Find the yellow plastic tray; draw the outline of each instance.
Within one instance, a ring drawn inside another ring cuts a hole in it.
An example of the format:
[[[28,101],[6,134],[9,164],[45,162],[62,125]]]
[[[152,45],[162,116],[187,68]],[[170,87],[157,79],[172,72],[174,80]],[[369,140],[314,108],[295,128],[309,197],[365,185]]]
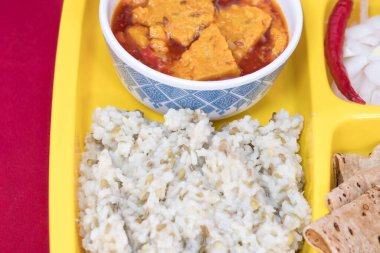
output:
[[[82,252],[77,221],[78,210],[76,197],[78,169],[85,133],[90,131],[91,115],[95,108],[111,105],[130,110],[141,109],[151,120],[162,120],[162,116],[145,107],[129,94],[118,79],[101,33],[98,20],[98,1],[87,0],[65,0],[61,22],[55,72],[51,130],[50,156],[49,197],[50,246],[51,253],[63,253]],[[338,99],[332,92],[329,86],[330,81],[326,71],[323,48],[323,39],[326,20],[335,1],[323,0],[303,0],[305,22],[303,34],[299,46],[285,67],[274,86],[261,102],[246,112],[215,124],[221,124],[248,114],[264,123],[271,117],[272,113],[283,108],[293,113],[301,113],[305,118],[305,126],[301,139],[301,152],[306,179],[305,194],[313,210],[313,220],[327,213],[324,202],[325,195],[330,190],[331,172],[330,159],[333,152],[349,152],[368,153],[375,144],[380,143],[380,107],[352,104]],[[371,15],[380,14],[380,1],[370,0]],[[303,252],[315,252],[305,245]],[[357,7],[353,19],[357,17]]]

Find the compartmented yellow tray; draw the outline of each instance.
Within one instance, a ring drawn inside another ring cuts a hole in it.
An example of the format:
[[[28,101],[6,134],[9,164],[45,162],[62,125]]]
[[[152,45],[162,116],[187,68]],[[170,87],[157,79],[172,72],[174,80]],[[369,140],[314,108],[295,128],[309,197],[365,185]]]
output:
[[[79,161],[85,135],[90,129],[91,115],[95,108],[110,105],[129,110],[140,109],[149,119],[162,121],[162,116],[144,106],[128,93],[118,78],[100,30],[98,18],[98,1],[74,0],[65,0],[61,22],[55,72],[51,129],[49,195],[50,247],[52,253],[82,252],[78,228],[76,220],[78,212],[76,195]],[[304,29],[300,44],[270,91],[259,103],[249,110],[233,117],[216,123],[221,124],[248,114],[264,123],[271,117],[272,113],[283,108],[293,113],[301,113],[305,118],[305,126],[300,142],[306,181],[305,194],[313,210],[313,220],[327,213],[324,203],[324,197],[330,189],[331,175],[330,159],[333,152],[349,152],[368,153],[375,144],[380,143],[380,107],[352,104],[339,99],[332,93],[324,59],[323,42],[325,23],[334,1],[324,0],[319,1],[303,0],[304,22]],[[380,14],[380,1],[370,1],[371,15]],[[302,252],[316,252],[305,245]],[[358,10],[356,8],[353,20],[357,17]]]

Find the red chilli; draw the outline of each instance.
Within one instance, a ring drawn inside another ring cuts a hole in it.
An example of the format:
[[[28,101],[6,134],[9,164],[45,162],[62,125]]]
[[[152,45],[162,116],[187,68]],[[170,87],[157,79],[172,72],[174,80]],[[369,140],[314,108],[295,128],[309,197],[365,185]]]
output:
[[[348,20],[351,14],[353,6],[353,0],[339,0],[335,6],[333,11],[329,18],[326,37],[325,42],[325,54],[328,66],[340,92],[348,99],[353,102],[361,104],[365,104],[365,102],[357,93],[353,88],[350,81],[345,67],[343,63],[343,56],[344,36]]]

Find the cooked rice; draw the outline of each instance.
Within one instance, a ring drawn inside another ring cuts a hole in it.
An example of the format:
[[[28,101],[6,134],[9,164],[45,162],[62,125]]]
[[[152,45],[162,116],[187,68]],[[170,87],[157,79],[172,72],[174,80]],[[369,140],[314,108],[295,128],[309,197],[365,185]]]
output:
[[[291,116],[285,111],[279,111],[265,127],[248,116],[232,122],[220,131],[215,130],[206,114],[199,111],[183,110],[171,110],[166,114],[164,123],[149,121],[138,111],[123,111],[108,107],[104,109],[96,109],[93,118],[92,134],[86,136],[86,149],[82,156],[79,183],[80,233],[84,250],[90,252],[258,252],[295,252],[302,244],[302,230],[310,221],[311,210],[302,193],[303,173],[297,140],[302,129],[303,119],[300,115]]]

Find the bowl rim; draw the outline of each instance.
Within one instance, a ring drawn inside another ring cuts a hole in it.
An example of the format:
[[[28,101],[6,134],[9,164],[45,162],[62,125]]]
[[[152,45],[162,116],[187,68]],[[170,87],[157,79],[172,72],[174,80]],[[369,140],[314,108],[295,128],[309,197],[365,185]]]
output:
[[[99,13],[100,26],[104,37],[109,47],[123,62],[136,71],[143,75],[160,83],[177,88],[192,90],[216,90],[233,88],[256,81],[272,73],[281,67],[285,63],[295,50],[301,37],[303,26],[303,17],[302,6],[300,0],[291,1],[295,17],[295,28],[290,40],[285,50],[272,62],[263,68],[253,73],[243,76],[224,80],[214,81],[198,81],[179,78],[162,73],[149,67],[138,60],[128,53],[119,43],[113,33],[110,26],[110,22],[108,21],[107,8],[110,1],[108,0],[100,0]],[[289,25],[289,21],[285,18]]]

